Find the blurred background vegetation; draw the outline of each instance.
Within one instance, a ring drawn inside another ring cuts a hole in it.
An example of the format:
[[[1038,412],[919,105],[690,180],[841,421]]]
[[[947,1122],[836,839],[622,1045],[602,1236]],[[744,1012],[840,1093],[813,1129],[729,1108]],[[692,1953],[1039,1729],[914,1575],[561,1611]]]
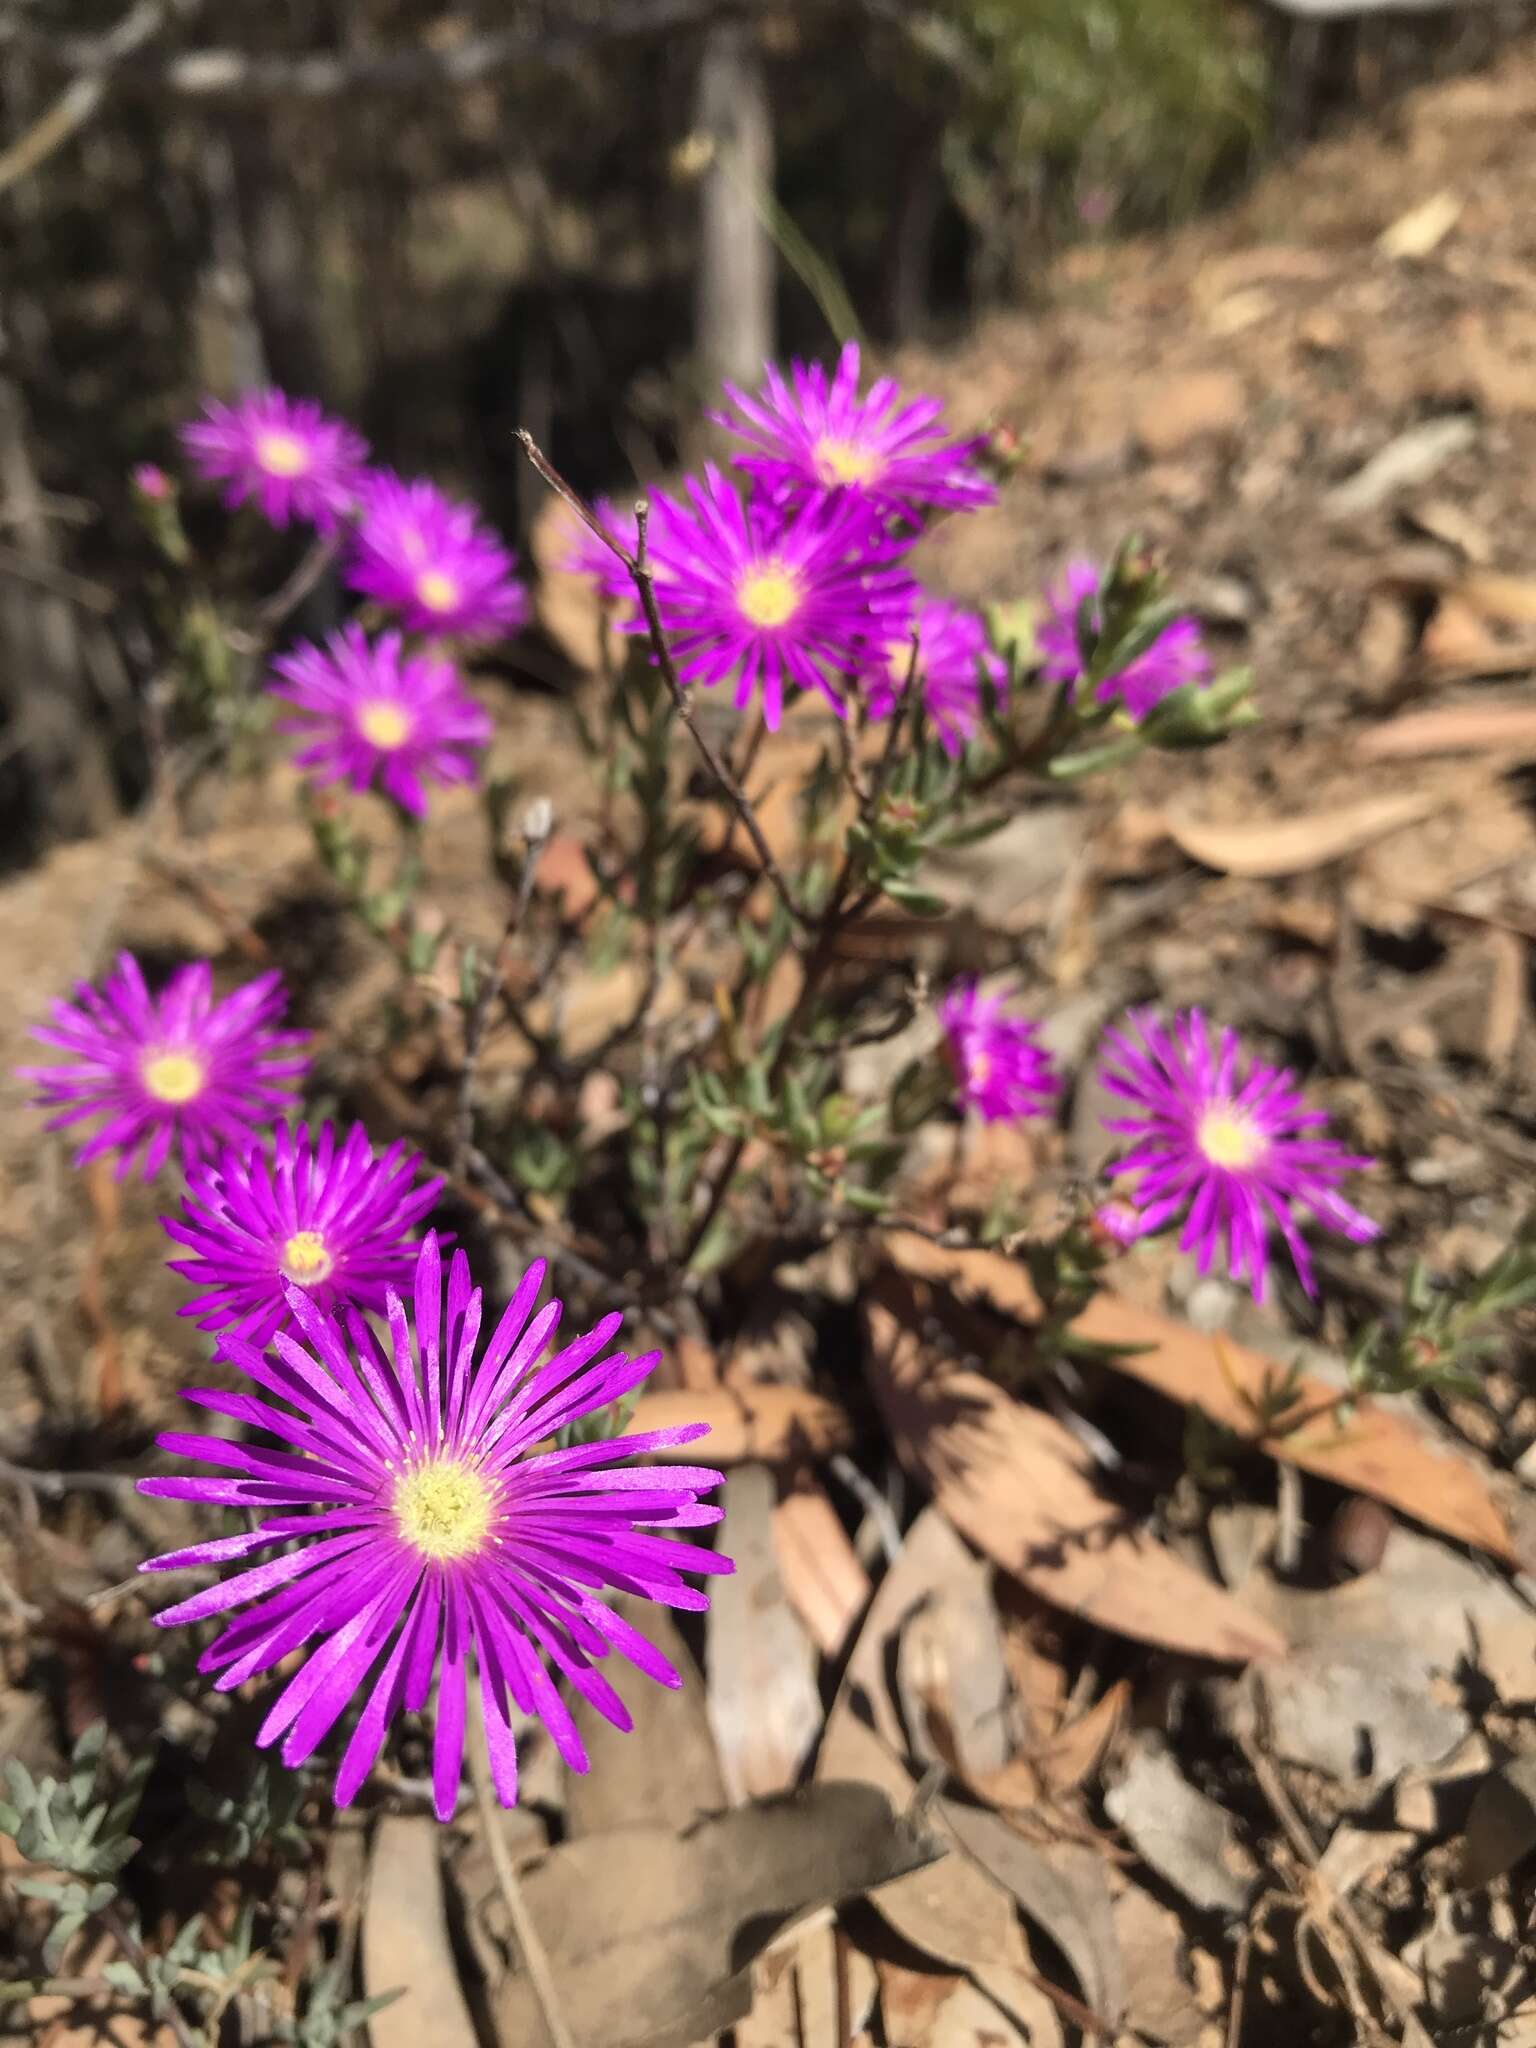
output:
[[[724,373],[752,379],[765,354],[822,351],[852,331],[881,346],[949,337],[997,300],[1028,301],[1054,252],[1072,238],[1152,232],[1238,191],[1259,163],[1349,111],[1444,69],[1475,62],[1528,19],[1525,3],[1318,15],[1319,1],[1133,0],[474,0],[66,0],[0,0],[0,861],[107,823],[140,780],[139,705],[154,656],[132,595],[146,568],[125,481],[133,462],[171,455],[170,431],[199,398],[271,379],[355,417],[383,458],[475,494],[512,537],[523,537],[533,506],[510,436],[526,424],[584,488],[622,486],[673,464],[703,392]]]

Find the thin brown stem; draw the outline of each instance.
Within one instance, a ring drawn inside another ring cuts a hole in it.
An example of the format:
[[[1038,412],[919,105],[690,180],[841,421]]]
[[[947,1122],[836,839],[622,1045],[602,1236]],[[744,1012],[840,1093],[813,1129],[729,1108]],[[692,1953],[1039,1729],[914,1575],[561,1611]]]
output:
[[[150,1978],[150,1962],[142,1943],[115,1899],[100,1910],[99,1918],[124,1957],[148,1984]],[[198,2033],[194,2033],[172,1997],[167,1995],[163,2002],[164,2016],[175,2035],[180,2048],[203,2048]]]
[[[803,929],[808,921],[791,891],[739,781],[699,726],[666,639],[655,595],[654,578],[646,553],[650,507],[644,499],[636,506],[637,544],[633,553],[623,547],[543,455],[527,430],[518,430],[518,438],[535,470],[626,568],[635,585],[646,623],[650,645],[675,707],[708,770],[727,797],[750,840],[759,863],[792,921]]]
[[[502,1826],[502,1814],[491,1773],[483,1717],[477,1716],[481,1722],[477,1740],[470,1744],[470,1763],[486,1842],[500,1894],[507,1911],[520,1956],[536,1998],[552,2048],[577,2048],[563,2011],[547,1950],[529,1909],[515,1865],[508,1850]]]

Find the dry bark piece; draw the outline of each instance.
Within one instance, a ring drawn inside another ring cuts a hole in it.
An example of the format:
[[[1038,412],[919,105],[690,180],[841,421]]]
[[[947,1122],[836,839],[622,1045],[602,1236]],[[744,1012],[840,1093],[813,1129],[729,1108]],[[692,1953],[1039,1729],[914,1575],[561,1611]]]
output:
[[[623,1829],[560,1845],[521,1875],[529,1909],[545,1940],[561,2009],[577,2048],[686,2048],[740,2019],[750,2007],[750,1966],[766,1947],[806,1914],[863,1893],[926,1863],[935,1847],[867,1784],[821,1783],[779,1800],[738,1807],[679,1834],[656,1828]],[[492,1992],[490,2012],[505,2048],[549,2048],[549,2036],[525,1973],[515,1969]]]
[[[929,1487],[937,1504],[961,1533],[1041,1597],[1114,1631],[1192,1654],[1229,1662],[1280,1655],[1284,1639],[1146,1533],[1133,1529],[1115,1503],[1097,1490],[1086,1455],[1071,1433],[1054,1418],[1013,1400],[975,1372],[934,1373],[924,1357],[913,1290],[895,1275],[885,1275],[866,1306],[870,1382],[903,1463]]]
[[[461,1990],[459,1968],[447,1925],[440,1860],[443,1830],[429,1817],[385,1814],[375,1832],[362,1934],[362,1963],[365,1994],[371,1998],[403,1987],[403,1995],[373,2015],[368,2022],[373,2048],[478,2048],[478,2037]]]
[[[851,1420],[838,1405],[805,1389],[764,1384],[753,1388],[651,1392],[640,1396],[626,1435],[702,1421],[709,1425],[709,1437],[659,1454],[663,1458],[729,1464],[755,1459],[776,1463],[813,1458],[846,1447],[853,1435]]]
[[[778,1572],[773,1535],[775,1484],[768,1466],[753,1463],[733,1468],[720,1497],[726,1514],[720,1540],[736,1569],[714,1589],[706,1624],[708,1680],[707,1710],[730,1801],[735,1804],[789,1789],[820,1733],[823,1719],[817,1682],[815,1650],[788,1601]]]
[[[585,1774],[566,1774],[566,1825],[571,1837],[594,1835],[610,1829],[648,1825],[680,1830],[727,1805],[725,1783],[706,1711],[703,1678],[670,1611],[652,1601],[621,1593],[613,1603],[619,1616],[637,1628],[680,1672],[683,1682],[679,1691],[660,1686],[619,1655],[605,1660],[604,1672],[626,1706],[633,1723],[631,1732],[622,1732],[573,1690],[569,1705],[588,1752],[590,1768]]]
[[[1434,1438],[1405,1403],[1375,1397],[1359,1404],[1346,1428],[1329,1419],[1261,1442],[1265,1453],[1351,1489],[1374,1495],[1413,1517],[1518,1567],[1522,1561],[1507,1519],[1492,1495],[1488,1478],[1460,1447]],[[1242,1436],[1253,1436],[1255,1404],[1279,1368],[1274,1361],[1242,1346],[1205,1334],[1105,1290],[1074,1325],[1075,1332],[1098,1343],[1138,1348],[1110,1355],[1104,1363],[1178,1402],[1201,1408],[1213,1421]],[[949,1251],[909,1234],[892,1233],[885,1246],[903,1272],[948,1286],[963,1300],[978,1301],[1028,1326],[1038,1321],[1038,1303],[1023,1269],[999,1253]],[[1307,1410],[1335,1399],[1341,1388],[1313,1373],[1298,1382],[1297,1397]]]
[[[1222,1808],[1190,1784],[1159,1737],[1145,1735],[1130,1751],[1121,1775],[1105,1795],[1105,1808],[1111,1819],[1124,1830],[1144,1862],[1202,1911],[1242,1914],[1252,1889],[1251,1865],[1240,1848],[1229,1817]]]

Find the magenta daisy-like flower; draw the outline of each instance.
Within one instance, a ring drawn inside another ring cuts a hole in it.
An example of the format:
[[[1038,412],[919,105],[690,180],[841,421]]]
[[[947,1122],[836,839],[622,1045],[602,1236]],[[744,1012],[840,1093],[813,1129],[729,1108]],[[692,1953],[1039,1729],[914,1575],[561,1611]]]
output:
[[[483,637],[508,633],[520,626],[528,616],[528,596],[515,580],[516,558],[479,520],[473,507],[449,498],[428,480],[405,480],[383,470],[369,477],[345,575],[350,586],[398,613],[407,630],[425,635]]]
[[[276,1029],[288,1004],[280,974],[269,971],[215,1001],[208,961],[180,967],[157,996],[150,995],[135,957],[125,951],[100,988],[77,983],[74,1002],[54,1001],[51,1025],[34,1027],[33,1036],[68,1055],[64,1064],[19,1069],[20,1077],[38,1083],[37,1105],[58,1109],[50,1130],[97,1115],[107,1119],[76,1155],[81,1164],[107,1152],[119,1153],[118,1178],[126,1176],[140,1152],[146,1178],[158,1170],[175,1144],[186,1167],[226,1146],[249,1146],[258,1130],[291,1108],[295,1084],[310,1062],[296,1048],[305,1042],[305,1033]]]
[[[682,679],[710,687],[734,677],[736,704],[743,709],[759,691],[768,729],[779,725],[786,686],[820,690],[842,714],[842,677],[859,668],[863,642],[888,640],[906,629],[914,585],[893,563],[900,549],[873,525],[866,510],[844,497],[824,495],[798,508],[761,499],[745,504],[715,466],[708,465],[702,482],[688,478],[686,505],[657,493],[651,533],[658,611]],[[629,630],[644,631],[643,620],[630,618]]]
[[[973,508],[994,502],[997,490],[975,461],[981,439],[949,439],[942,426],[943,402],[928,395],[907,399],[893,379],[881,378],[861,398],[859,345],[846,343],[832,376],[819,364],[792,363],[787,381],[773,365],[766,366],[764,389],[754,398],[729,383],[724,388],[731,410],[711,417],[747,442],[751,451],[734,459],[770,491],[800,499],[832,490],[857,497],[883,519],[930,507]]]
[[[1100,680],[1093,693],[1100,702],[1120,701],[1130,718],[1139,723],[1163,699],[1187,683],[1205,684],[1211,679],[1212,665],[1195,619],[1182,616],[1171,621],[1147,648],[1121,669]],[[1044,680],[1075,688],[1085,672],[1076,624],[1083,602],[1097,599],[1103,581],[1099,569],[1090,561],[1078,559],[1068,562],[1059,583],[1046,593],[1044,614],[1034,629]],[[1096,623],[1099,615],[1096,602],[1088,614]]]
[[[143,1570],[226,1563],[265,1550],[278,1554],[158,1614],[161,1627],[196,1622],[243,1607],[199,1661],[229,1691],[310,1645],[308,1659],[287,1679],[255,1737],[292,1768],[306,1761],[355,1697],[363,1702],[334,1783],[338,1805],[355,1797],[399,1712],[420,1712],[438,1681],[432,1769],[437,1816],[451,1819],[460,1789],[469,1660],[476,1662],[494,1785],[504,1806],[516,1803],[517,1771],[511,1709],[540,1717],[570,1768],[585,1770],[588,1758],[556,1676],[621,1730],[631,1719],[599,1664],[614,1649],[648,1676],[675,1688],[675,1669],[601,1598],[614,1588],[695,1612],[709,1603],[682,1575],[730,1572],[729,1559],[665,1535],[718,1522],[722,1510],[700,1499],[721,1483],[717,1471],[684,1465],[638,1466],[636,1458],[707,1435],[702,1423],[549,1451],[538,1448],[567,1423],[612,1403],[648,1376],[660,1354],[602,1356],[622,1321],[614,1314],[550,1355],[562,1310],[556,1301],[533,1313],[545,1268],[531,1266],[477,1360],[483,1301],[457,1251],[444,1285],[438,1240],[429,1233],[417,1262],[410,1313],[398,1294],[388,1295],[389,1355],[354,1310],[343,1327],[296,1287],[288,1300],[306,1343],[278,1334],[275,1361],[238,1342],[227,1351],[258,1393],[189,1390],[187,1399],[275,1437],[273,1450],[206,1435],[165,1434],[162,1448],[216,1467],[227,1476],[142,1479],[141,1492],[270,1515],[259,1527],[154,1559]]]
[[[1135,1176],[1134,1199],[1147,1233],[1184,1217],[1180,1249],[1196,1252],[1201,1273],[1208,1271],[1220,1250],[1232,1277],[1249,1281],[1255,1300],[1263,1299],[1271,1228],[1279,1230],[1306,1292],[1315,1293],[1311,1263],[1298,1227],[1298,1212],[1358,1244],[1373,1241],[1381,1227],[1345,1203],[1338,1189],[1348,1172],[1375,1164],[1322,1135],[1327,1112],[1309,1107],[1291,1071],[1249,1059],[1232,1029],[1222,1029],[1213,1047],[1203,1012],[1192,1008],[1165,1029],[1149,1011],[1132,1011],[1125,1030],[1108,1032],[1102,1085],[1133,1108],[1134,1114],[1104,1119],[1105,1128],[1134,1141],[1114,1171]]]
[[[314,400],[290,398],[279,390],[269,389],[246,393],[231,406],[213,399],[205,402],[203,419],[184,425],[179,436],[190,461],[204,479],[224,485],[224,501],[231,509],[251,499],[270,524],[283,528],[293,521],[312,524],[323,533],[333,532],[353,508],[364,480],[368,445],[351,427],[326,415]]]
[[[895,709],[913,666],[912,627],[919,636],[915,670],[925,706],[945,752],[953,758],[960,754],[979,724],[981,678],[985,673],[999,690],[1006,679],[1006,666],[990,646],[981,620],[975,614],[936,598],[921,597],[906,635],[890,639],[873,651],[876,666],[868,685],[868,706],[874,719],[886,718]]]
[[[973,981],[953,986],[938,1008],[945,1035],[945,1051],[957,1083],[957,1098],[962,1109],[972,1109],[987,1123],[1047,1113],[1061,1085],[1048,1053],[1039,1042],[1040,1025],[1032,1019],[1004,1014],[1002,995],[984,995]]]
[[[494,729],[488,713],[466,692],[453,664],[433,654],[406,655],[399,632],[384,633],[374,642],[354,623],[333,634],[323,647],[306,642],[273,662],[272,693],[295,706],[297,715],[278,720],[277,730],[299,735],[306,741],[293,758],[321,784],[344,782],[357,791],[375,783],[406,811],[421,817],[427,810],[426,782],[449,786],[474,780],[473,750],[486,745]]]
[[[443,1187],[441,1176],[414,1186],[419,1161],[398,1141],[376,1157],[363,1126],[355,1125],[340,1147],[328,1122],[316,1136],[280,1125],[260,1151],[228,1150],[217,1162],[192,1168],[180,1217],[162,1217],[164,1229],[193,1256],[167,1261],[173,1270],[204,1290],[178,1313],[199,1319],[199,1326],[263,1348],[277,1329],[292,1325],[286,1289],[298,1286],[325,1312],[344,1304],[382,1311],[388,1288],[403,1289],[415,1270],[418,1248],[413,1232]]]

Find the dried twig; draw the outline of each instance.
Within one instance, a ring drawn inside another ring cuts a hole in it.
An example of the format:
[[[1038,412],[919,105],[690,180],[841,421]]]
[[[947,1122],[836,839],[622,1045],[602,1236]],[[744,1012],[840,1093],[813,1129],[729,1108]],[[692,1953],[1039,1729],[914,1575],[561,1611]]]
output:
[[[493,1783],[482,1713],[477,1740],[470,1744],[470,1761],[486,1842],[502,1899],[506,1907],[516,1942],[553,2048],[575,2048],[575,2043],[561,2006],[547,1951],[530,1912],[502,1830],[502,1812]]]
[[[106,95],[113,73],[161,29],[172,10],[167,0],[138,0],[112,29],[79,48],[73,68],[79,73],[49,107],[0,157],[0,192],[27,176],[68,140],[92,117]]]
[[[518,438],[535,470],[625,567],[634,582],[646,620],[650,644],[676,708],[708,770],[725,793],[751,841],[761,867],[793,922],[803,928],[807,917],[790,890],[741,784],[699,726],[665,637],[656,600],[653,574],[647,557],[648,503],[642,500],[636,507],[637,547],[632,554],[611,535],[581,498],[551,465],[526,430],[519,430]]]

